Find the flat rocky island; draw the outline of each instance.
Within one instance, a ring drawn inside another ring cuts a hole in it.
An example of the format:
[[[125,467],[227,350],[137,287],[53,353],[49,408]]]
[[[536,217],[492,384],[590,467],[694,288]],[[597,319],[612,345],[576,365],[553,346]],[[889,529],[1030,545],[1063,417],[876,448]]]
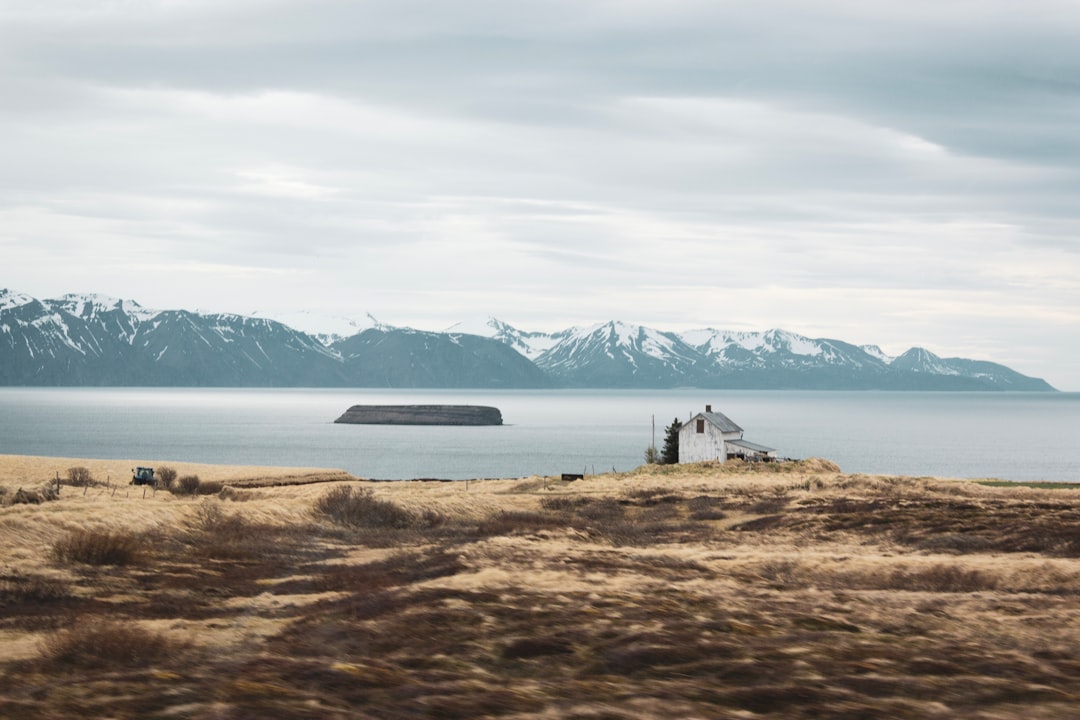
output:
[[[455,405],[354,405],[333,422],[348,424],[415,425],[476,426],[493,426],[502,425],[502,417],[499,408],[487,406]]]

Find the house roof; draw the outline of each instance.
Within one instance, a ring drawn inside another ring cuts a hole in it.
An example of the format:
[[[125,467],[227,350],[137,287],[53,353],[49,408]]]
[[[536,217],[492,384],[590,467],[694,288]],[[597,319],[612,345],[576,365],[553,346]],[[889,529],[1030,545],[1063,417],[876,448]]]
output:
[[[738,446],[751,451],[764,453],[775,452],[776,448],[772,448],[741,439],[736,440],[730,440],[726,441],[728,444]]]
[[[742,428],[724,414],[716,412],[702,412],[692,418],[687,424],[697,418],[702,417],[718,428],[722,432],[743,432]]]

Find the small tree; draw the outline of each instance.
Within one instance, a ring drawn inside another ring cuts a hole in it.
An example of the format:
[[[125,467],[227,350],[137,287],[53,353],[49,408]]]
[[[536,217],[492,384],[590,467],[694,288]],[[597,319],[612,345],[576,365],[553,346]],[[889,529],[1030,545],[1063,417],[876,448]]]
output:
[[[645,450],[644,457],[646,464],[658,464],[660,461],[660,453],[654,445],[651,445]]]
[[[660,460],[661,464],[677,464],[679,461],[679,431],[681,424],[677,417],[665,430],[665,434],[663,447]]]

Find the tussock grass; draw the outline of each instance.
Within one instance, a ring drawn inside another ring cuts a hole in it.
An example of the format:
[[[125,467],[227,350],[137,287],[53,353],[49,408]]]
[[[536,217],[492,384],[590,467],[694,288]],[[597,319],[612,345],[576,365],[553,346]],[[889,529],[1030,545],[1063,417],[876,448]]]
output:
[[[452,483],[381,483],[264,487],[229,503],[231,479],[215,498],[81,490],[49,504],[0,508],[0,637],[11,659],[0,658],[0,715],[25,718],[126,717],[530,717],[624,718],[681,717],[1027,717],[1070,717],[1080,688],[1080,572],[1073,556],[1080,501],[1060,491],[993,487],[937,480],[846,475],[825,465],[784,468],[661,467],[564,483],[541,479]],[[39,550],[67,537],[56,529],[82,526],[143,540],[140,561],[98,569],[73,560],[43,567]]]
[[[558,495],[556,496],[542,497],[539,502],[541,508],[545,510],[557,512],[565,512],[572,511],[592,502],[592,498],[574,496]]]
[[[728,516],[723,510],[724,504],[723,500],[717,497],[701,495],[688,499],[687,508],[689,515],[692,519],[705,521],[712,520],[723,520]]]
[[[64,563],[80,563],[90,565],[129,565],[139,561],[143,551],[143,538],[133,533],[94,529],[78,529],[70,532],[52,545],[52,555],[58,561]]]
[[[92,669],[104,666],[121,667],[144,667],[165,659],[174,659],[179,654],[189,649],[188,644],[142,628],[137,625],[121,623],[109,620],[99,620],[92,624],[84,623],[50,636],[43,643],[42,656],[53,665]]]
[[[327,493],[316,502],[315,511],[335,523],[352,527],[402,529],[411,527],[417,522],[414,514],[388,501],[376,498],[370,489],[347,486],[340,486]]]
[[[0,578],[0,608],[11,605],[16,605],[25,603],[46,604],[66,599],[72,596],[71,584],[57,578],[38,575],[25,576],[16,574]]]

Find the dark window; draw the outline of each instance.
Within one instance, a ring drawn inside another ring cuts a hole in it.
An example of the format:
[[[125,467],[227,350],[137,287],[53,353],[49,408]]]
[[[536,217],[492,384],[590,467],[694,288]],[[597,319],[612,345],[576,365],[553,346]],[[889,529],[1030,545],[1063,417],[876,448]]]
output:
[[[697,419],[696,424],[696,433],[704,433],[705,423],[704,419]]]

